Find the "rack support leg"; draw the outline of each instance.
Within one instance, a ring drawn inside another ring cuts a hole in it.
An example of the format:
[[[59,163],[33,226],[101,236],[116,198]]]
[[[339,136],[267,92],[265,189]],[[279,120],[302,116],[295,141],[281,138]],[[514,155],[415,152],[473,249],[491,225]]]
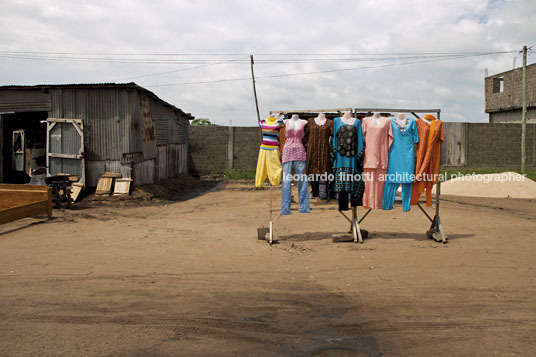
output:
[[[438,182],[436,188],[436,210],[434,218],[432,219],[432,223],[430,228],[427,232],[427,236],[432,239],[438,242],[442,242],[444,244],[448,243],[448,238],[444,230],[440,217],[440,182]]]
[[[357,207],[352,207],[352,229],[354,237],[354,241],[355,243],[360,242],[358,243],[363,243],[363,240],[360,228],[359,226],[359,222],[357,212]]]
[[[269,243],[270,245],[273,244],[273,221],[270,221],[269,224]]]

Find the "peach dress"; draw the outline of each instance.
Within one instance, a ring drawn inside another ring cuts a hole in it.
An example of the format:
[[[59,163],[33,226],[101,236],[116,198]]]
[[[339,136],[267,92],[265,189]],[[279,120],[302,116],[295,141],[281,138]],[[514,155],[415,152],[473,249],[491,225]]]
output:
[[[365,117],[362,126],[365,144],[364,166],[365,182],[365,188],[363,198],[363,207],[370,209],[382,209],[382,203],[385,180],[388,167],[389,150],[393,142],[393,134],[390,119],[385,117],[380,117],[378,122],[372,117]]]

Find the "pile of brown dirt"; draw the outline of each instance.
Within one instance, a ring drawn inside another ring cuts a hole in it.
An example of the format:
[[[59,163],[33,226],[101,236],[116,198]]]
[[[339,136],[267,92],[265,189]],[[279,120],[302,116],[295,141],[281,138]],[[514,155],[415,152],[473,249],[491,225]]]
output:
[[[220,181],[208,179],[201,179],[195,178],[189,175],[184,174],[162,180],[157,183],[142,185],[133,189],[130,195],[122,195],[118,196],[110,195],[97,195],[94,193],[89,194],[79,202],[75,204],[75,208],[87,208],[99,206],[134,206],[148,204],[152,204],[169,201],[178,201],[194,197],[213,189],[220,183]]]
[[[441,194],[456,196],[485,197],[494,198],[509,198],[532,199],[536,199],[536,182],[524,176],[514,172],[504,172],[502,173],[490,174],[468,175],[462,176],[446,181],[441,184]]]

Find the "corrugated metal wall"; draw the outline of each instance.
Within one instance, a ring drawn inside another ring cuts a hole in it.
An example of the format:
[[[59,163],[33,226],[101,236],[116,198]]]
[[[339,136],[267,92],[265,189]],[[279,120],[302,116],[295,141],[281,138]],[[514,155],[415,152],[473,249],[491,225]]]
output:
[[[176,120],[176,116],[173,110],[162,105],[151,99],[150,102],[150,106],[152,118],[155,124],[156,136],[156,141],[157,145],[162,145],[169,144],[171,139],[172,126],[174,121]]]
[[[132,164],[128,163],[124,164],[119,161],[86,161],[86,185],[90,187],[96,187],[98,179],[100,173],[105,172],[114,172],[121,173],[123,177],[128,178],[132,178]]]
[[[151,99],[150,100],[150,107],[151,115],[155,125],[157,149],[156,172],[156,179],[158,180],[188,172],[188,157],[187,150],[189,122],[187,118],[165,106]]]
[[[132,96],[137,101],[137,91],[129,91],[103,88],[98,89],[62,88],[49,90],[51,98],[52,106],[49,116],[55,118],[65,118],[82,119],[84,123],[84,133],[86,145],[85,154],[87,160],[120,160],[123,153],[130,152],[131,147],[136,145],[132,143],[133,135],[123,135],[131,130],[130,121],[136,109],[132,104]]]
[[[145,159],[152,159],[157,157],[156,144],[156,136],[155,123],[152,114],[150,100],[145,93],[140,93],[138,106],[136,111],[134,112],[135,116],[137,125],[140,129],[136,135],[138,135],[138,140],[141,144],[141,150]]]
[[[188,172],[188,144],[171,144],[169,145],[158,145],[158,156],[156,164],[156,172],[157,176],[156,179],[159,180]]]
[[[50,95],[46,92],[41,90],[37,90],[0,90],[0,112],[15,112],[38,111],[50,111],[51,105]]]

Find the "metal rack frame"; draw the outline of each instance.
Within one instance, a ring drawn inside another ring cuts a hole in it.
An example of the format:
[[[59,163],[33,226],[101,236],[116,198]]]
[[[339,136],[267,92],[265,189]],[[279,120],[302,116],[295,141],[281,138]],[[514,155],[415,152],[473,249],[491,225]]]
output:
[[[360,113],[366,113],[367,115],[374,112],[389,113],[410,113],[417,118],[420,118],[417,113],[436,113],[439,120],[441,109],[403,109],[381,108],[337,108],[335,109],[281,110],[273,110],[269,113],[279,113],[283,114],[294,113],[341,113],[347,111],[351,111],[353,115]],[[435,214],[433,218],[429,215],[419,201],[417,204],[422,213],[430,220],[431,224],[430,228],[426,232],[427,237],[436,241],[445,244],[448,242],[448,238],[443,227],[440,216],[440,194],[441,182],[437,182],[436,186],[435,209]],[[319,208],[311,208],[311,211],[316,210],[336,210],[351,224],[350,231],[353,236],[354,243],[363,243],[363,236],[359,224],[368,216],[372,209],[368,209],[360,219],[357,212],[357,207],[351,207],[352,215],[350,219],[344,212],[333,207],[323,207]],[[274,223],[282,216],[280,215],[273,220],[272,212],[277,211],[272,208],[272,186],[270,183],[270,215],[268,243],[272,244],[274,240]]]

